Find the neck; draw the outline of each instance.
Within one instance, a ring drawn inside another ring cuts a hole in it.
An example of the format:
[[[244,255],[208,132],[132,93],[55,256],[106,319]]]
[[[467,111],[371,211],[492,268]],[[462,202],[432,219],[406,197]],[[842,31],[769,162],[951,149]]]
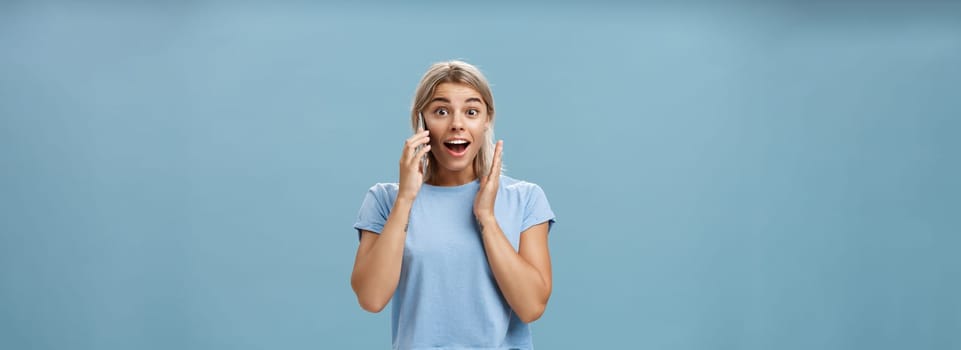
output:
[[[436,171],[429,184],[436,186],[457,186],[466,184],[476,180],[476,173],[472,165],[460,171],[456,172],[441,168]]]

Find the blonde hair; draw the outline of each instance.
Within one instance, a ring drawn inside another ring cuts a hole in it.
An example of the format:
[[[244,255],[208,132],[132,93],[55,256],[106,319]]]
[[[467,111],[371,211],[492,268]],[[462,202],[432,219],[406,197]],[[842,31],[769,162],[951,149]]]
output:
[[[481,146],[474,160],[473,165],[477,178],[487,175],[491,170],[495,148],[493,134],[495,115],[494,102],[491,90],[487,80],[477,67],[463,61],[453,60],[433,64],[423,76],[415,92],[411,109],[411,122],[412,130],[416,133],[418,124],[418,116],[429,102],[437,86],[443,83],[454,83],[468,85],[479,93],[486,106],[489,124],[481,141]],[[430,179],[436,174],[436,159],[432,153],[428,152],[428,166],[424,178],[425,182]]]

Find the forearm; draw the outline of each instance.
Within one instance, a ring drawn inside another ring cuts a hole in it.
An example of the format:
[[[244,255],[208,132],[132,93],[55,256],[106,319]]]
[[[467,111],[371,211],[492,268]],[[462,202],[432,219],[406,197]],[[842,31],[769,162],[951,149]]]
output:
[[[489,264],[499,287],[507,302],[523,322],[531,322],[540,317],[546,307],[550,292],[550,287],[547,281],[537,269],[516,251],[504,234],[495,219],[489,218],[480,221],[483,241]]]
[[[358,257],[352,276],[352,286],[363,308],[369,311],[378,312],[385,306],[392,296],[398,284],[402,263],[407,227],[412,200],[398,198],[395,203],[381,233],[369,250]]]

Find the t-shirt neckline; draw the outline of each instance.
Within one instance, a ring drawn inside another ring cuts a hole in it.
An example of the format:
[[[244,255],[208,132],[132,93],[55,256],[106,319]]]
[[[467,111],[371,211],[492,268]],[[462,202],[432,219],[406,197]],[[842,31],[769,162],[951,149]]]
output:
[[[479,187],[479,178],[472,181],[461,185],[451,186],[441,186],[431,185],[426,182],[422,184],[422,188],[428,189],[433,191],[450,192],[455,192],[467,190],[473,188]]]

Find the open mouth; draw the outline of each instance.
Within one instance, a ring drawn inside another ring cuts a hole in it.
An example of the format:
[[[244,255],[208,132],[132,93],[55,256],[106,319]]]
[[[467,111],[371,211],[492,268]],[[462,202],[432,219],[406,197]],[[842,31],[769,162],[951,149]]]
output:
[[[469,141],[463,140],[454,140],[450,141],[444,142],[445,147],[449,149],[454,155],[462,155],[466,150],[470,143]]]

